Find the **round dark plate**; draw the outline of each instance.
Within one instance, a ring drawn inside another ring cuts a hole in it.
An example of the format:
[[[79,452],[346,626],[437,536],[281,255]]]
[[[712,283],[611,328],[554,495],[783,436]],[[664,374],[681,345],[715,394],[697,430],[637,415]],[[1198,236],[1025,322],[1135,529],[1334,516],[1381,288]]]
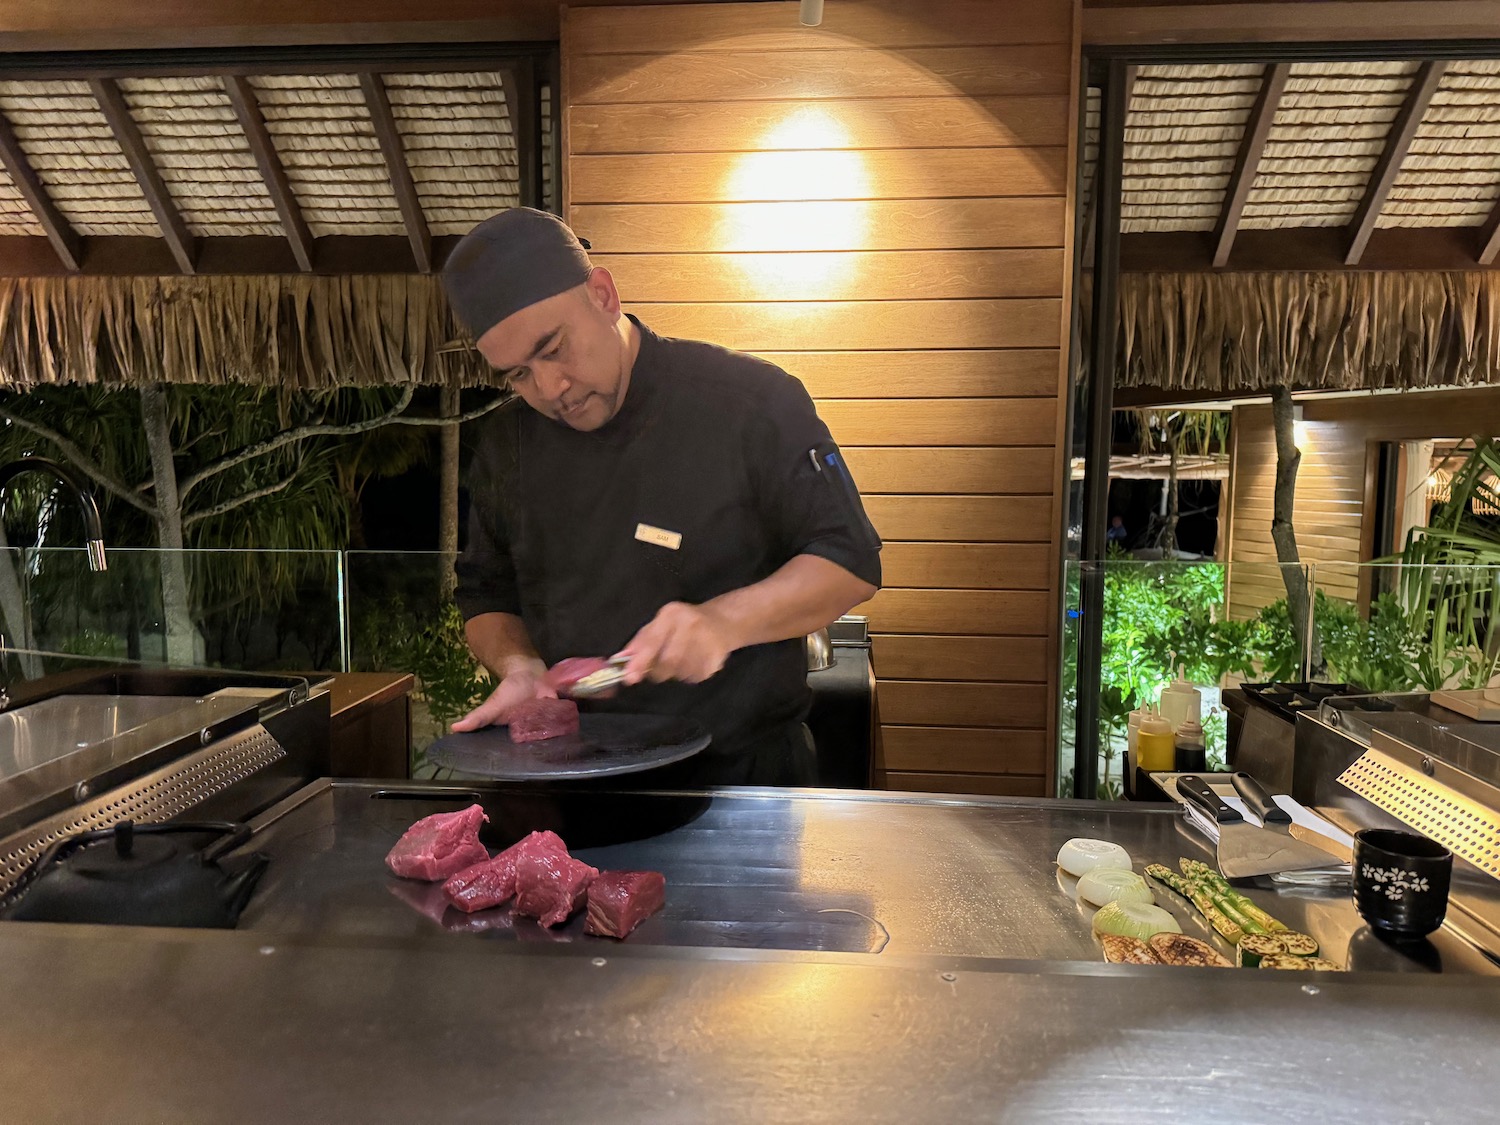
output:
[[[507,781],[526,781],[602,777],[634,773],[682,761],[704,750],[712,737],[700,725],[679,717],[602,712],[581,714],[579,733],[545,740],[517,744],[510,739],[508,727],[492,727],[473,732],[450,733],[433,742],[428,751],[429,761],[468,776]]]

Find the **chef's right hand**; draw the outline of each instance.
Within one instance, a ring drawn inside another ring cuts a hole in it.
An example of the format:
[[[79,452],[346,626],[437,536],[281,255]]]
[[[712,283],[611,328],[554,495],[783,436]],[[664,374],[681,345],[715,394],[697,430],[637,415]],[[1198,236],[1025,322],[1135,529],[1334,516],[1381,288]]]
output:
[[[545,666],[538,660],[535,665],[514,671],[507,675],[485,701],[453,724],[451,728],[454,732],[466,732],[508,722],[511,713],[516,706],[528,700],[540,698],[557,698],[557,692],[544,680]]]

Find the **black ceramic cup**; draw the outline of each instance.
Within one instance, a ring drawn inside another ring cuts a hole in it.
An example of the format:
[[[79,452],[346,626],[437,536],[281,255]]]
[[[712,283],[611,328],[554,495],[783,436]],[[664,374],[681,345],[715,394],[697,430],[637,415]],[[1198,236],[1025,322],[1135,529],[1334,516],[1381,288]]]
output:
[[[1382,829],[1366,829],[1356,833],[1353,851],[1353,899],[1359,913],[1374,930],[1395,939],[1413,939],[1423,937],[1441,926],[1448,902],[1453,859],[1451,851],[1429,838],[1411,832]]]

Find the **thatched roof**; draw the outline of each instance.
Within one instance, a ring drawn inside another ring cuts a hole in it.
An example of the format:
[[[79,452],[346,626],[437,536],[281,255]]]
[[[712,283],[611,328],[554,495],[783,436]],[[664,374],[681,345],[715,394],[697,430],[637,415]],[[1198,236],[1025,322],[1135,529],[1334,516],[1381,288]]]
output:
[[[1417,90],[1420,68],[1416,62],[1292,62],[1274,110],[1269,135],[1254,170],[1250,193],[1238,225],[1241,230],[1340,227],[1351,222],[1404,104]],[[1126,121],[1121,230],[1128,234],[1213,230],[1222,212],[1231,173],[1268,66],[1238,63],[1144,66],[1135,72]],[[1375,227],[1481,227],[1493,215],[1500,196],[1500,60],[1461,60],[1444,63],[1433,94],[1421,106],[1414,138],[1398,156],[1397,175],[1374,220]],[[1098,137],[1098,91],[1091,89],[1085,140],[1085,182],[1091,184]]]
[[[356,73],[251,75],[248,80],[297,204],[314,236],[404,235],[406,231],[376,127]],[[383,83],[427,224],[434,235],[461,234],[487,215],[519,201],[517,152],[501,72],[385,73]],[[221,76],[120,78],[119,87],[173,203],[192,234],[202,236],[283,235],[283,226]],[[161,229],[120,144],[87,81],[25,79],[0,81],[0,111],[56,208],[79,235],[160,237]],[[0,236],[44,234],[37,212],[26,204],[10,171],[0,169]]]
[[[331,277],[283,275],[279,276],[0,278],[0,386],[58,383],[140,384],[160,382],[209,384],[233,381],[296,388],[417,383],[471,386],[493,383],[493,372],[460,336],[436,277],[413,275]]]
[[[1324,389],[1415,388],[1500,382],[1500,276],[1493,272],[1433,273],[1350,271],[1339,273],[1124,274],[1120,279],[1121,357],[1115,384],[1234,393],[1286,385]]]
[[[248,51],[218,56],[100,56],[82,70],[71,60],[0,60],[0,386],[56,382],[259,382],[301,387],[402,382],[472,385],[490,378],[484,364],[466,343],[433,276],[449,246],[481,220],[508,206],[552,203],[552,91],[545,60],[480,44],[473,48],[348,48],[338,61],[297,49]]]

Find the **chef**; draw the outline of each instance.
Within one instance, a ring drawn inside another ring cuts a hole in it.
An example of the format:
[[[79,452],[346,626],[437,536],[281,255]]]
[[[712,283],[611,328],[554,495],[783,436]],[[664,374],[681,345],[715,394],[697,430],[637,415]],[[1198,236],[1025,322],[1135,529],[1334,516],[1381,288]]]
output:
[[[610,271],[592,264],[574,233],[555,215],[517,207],[493,216],[461,239],[442,273],[450,303],[485,357],[519,398],[487,418],[470,473],[471,505],[466,549],[457,563],[457,598],[474,655],[500,680],[496,691],[452,728],[461,732],[504,722],[518,702],[555,694],[542,680],[545,668],[567,656],[628,656],[623,688],[596,708],[688,717],[713,734],[687,780],[705,784],[810,784],[813,760],[803,721],[809,707],[804,638],[875,594],[880,582],[879,543],[837,449],[802,383],[771,363],[710,344],[660,336],[623,309]]]

